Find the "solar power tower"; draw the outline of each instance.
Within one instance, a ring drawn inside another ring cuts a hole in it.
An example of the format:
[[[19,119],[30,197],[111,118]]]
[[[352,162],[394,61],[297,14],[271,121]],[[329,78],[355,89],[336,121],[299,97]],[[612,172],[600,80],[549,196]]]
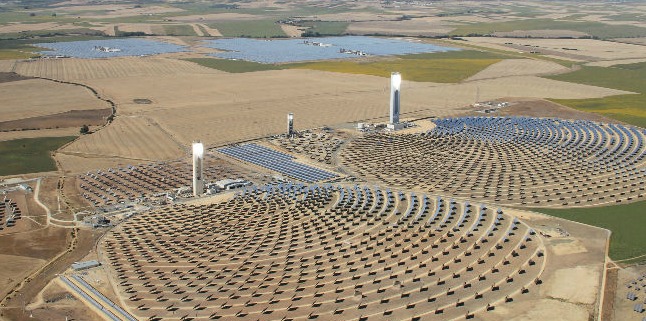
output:
[[[400,94],[401,76],[399,72],[391,72],[391,84],[390,107],[390,114],[389,125],[395,125],[399,123],[400,105]]]
[[[287,116],[287,135],[289,138],[293,137],[294,133],[293,124],[293,113],[288,113]]]
[[[204,190],[203,168],[204,148],[201,142],[197,141],[192,144],[193,158],[193,195],[197,197],[203,194]]]

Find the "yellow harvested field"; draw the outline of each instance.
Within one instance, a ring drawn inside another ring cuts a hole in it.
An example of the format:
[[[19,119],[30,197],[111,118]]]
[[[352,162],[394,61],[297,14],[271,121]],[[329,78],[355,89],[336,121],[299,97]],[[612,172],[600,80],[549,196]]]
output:
[[[173,7],[161,6],[143,6],[138,8],[133,5],[94,5],[90,6],[77,6],[61,7],[56,10],[69,11],[81,19],[94,19],[117,18],[145,15],[181,12],[185,10]],[[105,11],[101,13],[96,13],[96,11]],[[80,11],[87,11],[87,13],[83,12],[77,13]]]
[[[71,110],[85,110],[109,108],[108,104],[98,99],[87,89],[80,86],[58,83],[51,81],[39,79],[24,80],[4,83],[0,83],[0,97],[2,97],[2,104],[0,104],[0,121],[16,120],[25,118],[55,114]]]
[[[358,12],[342,12],[331,14],[325,14],[313,16],[310,18],[317,19],[323,21],[332,21],[355,22],[366,21],[385,20],[394,20],[401,17],[400,15],[378,13],[364,12],[356,11]]]
[[[613,40],[615,41],[625,43],[640,45],[642,45],[646,46],[646,37],[642,37],[640,38],[617,38]]]
[[[248,20],[253,20],[258,19],[258,16],[249,14],[235,13],[215,13],[213,14],[195,15],[191,15],[177,16],[172,18],[173,21],[187,22],[200,21],[225,21]]]
[[[129,165],[135,165],[141,163],[148,163],[148,160],[138,160],[115,157],[98,157],[86,155],[82,155],[66,154],[58,151],[54,156],[61,171],[65,173],[72,174],[81,173],[103,168],[109,168],[126,167]]]
[[[16,61],[14,60],[0,60],[0,72],[9,72],[13,71],[14,66],[16,63]]]
[[[646,62],[646,58],[638,58],[634,59],[625,59],[615,60],[599,61],[587,63],[586,65],[590,66],[605,67],[609,67],[622,64],[633,64],[637,63]]]
[[[215,74],[187,75],[182,77],[162,76],[151,79],[147,77],[136,77],[120,79],[98,79],[85,81],[119,104],[119,114],[147,115],[157,122],[182,144],[187,145],[193,140],[200,139],[208,145],[219,145],[281,132],[285,129],[285,113],[295,112],[295,125],[297,129],[310,128],[379,118],[383,120],[388,115],[389,79],[380,77],[305,70],[280,70],[240,74]],[[402,87],[402,117],[425,116],[449,116],[465,112],[464,106],[474,103],[478,92],[481,100],[491,100],[504,97],[559,98],[567,99],[593,98],[626,93],[622,91],[563,82],[531,76],[516,76],[496,79],[480,80],[459,84],[446,84],[403,82]],[[143,95],[154,102],[149,105],[135,105],[132,100]]]
[[[644,46],[606,41],[589,39],[527,39],[505,38],[483,37],[465,37],[466,41],[482,46],[497,49],[517,51],[504,44],[511,43],[515,46],[521,46],[536,50],[544,49],[565,54],[589,57],[593,60],[612,60],[623,59],[646,58],[646,50],[644,50]]]
[[[291,25],[281,24],[280,26],[283,31],[287,36],[292,37],[300,37],[303,32],[304,32],[305,28]]]
[[[437,19],[425,18],[400,21],[380,21],[356,22],[349,25],[347,32],[353,34],[371,34],[375,33],[390,34],[404,34],[413,36],[424,35],[433,35],[447,33],[455,29],[450,22],[442,21]]]
[[[4,25],[0,25],[0,33],[16,33],[28,31],[50,30],[71,29],[75,29],[79,27],[71,24],[64,24],[53,22],[45,22],[43,23],[35,23],[31,24],[21,23],[11,23]]]
[[[583,32],[570,30],[515,30],[517,31],[503,32],[494,32],[495,37],[510,37],[515,38],[526,37],[547,38],[570,37],[581,37],[588,36],[588,34]]]
[[[79,135],[79,128],[58,128],[54,129],[50,129],[32,130],[20,131],[2,132],[0,135],[0,141],[4,141],[18,139],[29,138],[52,137],[74,136]]]
[[[526,59],[506,59],[508,60],[503,60],[488,67],[466,80],[469,81],[487,79],[513,76],[544,75],[568,72],[570,69],[556,63],[542,60]]]
[[[472,87],[479,87],[480,97],[489,100],[496,98],[485,98],[485,96],[514,97],[540,98],[557,99],[576,99],[599,98],[615,95],[630,94],[630,92],[599,87],[571,83],[547,79],[534,76],[514,76],[510,77],[474,81],[463,84],[463,90],[468,90],[467,86]]]
[[[101,59],[40,59],[22,62],[18,62],[15,69],[20,75],[42,77],[70,81],[109,78],[120,78],[142,76],[156,77],[166,75],[210,74],[221,73],[216,70],[200,66],[190,62],[180,60],[157,57],[125,57],[123,58]]]
[[[116,118],[112,124],[92,134],[83,136],[61,150],[62,153],[80,155],[88,155],[91,157],[117,157],[134,159],[157,160],[166,160],[178,158],[183,155],[183,149],[163,130],[156,124],[149,119],[144,117],[130,116],[122,116]]]
[[[221,37],[222,35],[219,30],[210,27],[204,24],[195,24],[197,25],[208,32],[208,35],[205,36],[208,36]],[[300,34],[299,35],[300,37]]]
[[[153,24],[141,23],[122,23],[117,25],[119,31],[126,32],[143,32],[147,34],[153,34],[152,30]]]

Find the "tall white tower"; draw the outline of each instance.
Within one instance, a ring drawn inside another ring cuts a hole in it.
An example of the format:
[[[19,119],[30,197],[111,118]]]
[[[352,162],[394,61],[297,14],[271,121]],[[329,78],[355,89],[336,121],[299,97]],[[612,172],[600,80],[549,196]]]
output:
[[[391,81],[390,104],[390,113],[389,124],[394,125],[399,123],[400,105],[400,94],[401,76],[399,72],[391,72]]]
[[[203,194],[204,190],[203,168],[203,164],[204,148],[202,143],[198,141],[192,144],[193,158],[193,195],[197,197]]]
[[[288,113],[287,118],[287,135],[290,139],[292,137],[294,133],[293,124],[293,113]]]

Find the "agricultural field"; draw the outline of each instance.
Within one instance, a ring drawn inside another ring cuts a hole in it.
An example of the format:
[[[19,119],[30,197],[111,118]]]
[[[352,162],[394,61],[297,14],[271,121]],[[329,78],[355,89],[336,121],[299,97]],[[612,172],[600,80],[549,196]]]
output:
[[[646,242],[646,234],[643,233],[643,227],[646,226],[646,202],[643,201],[629,204],[603,207],[567,209],[539,209],[538,211],[549,215],[558,217],[608,229],[612,231],[612,235],[610,245],[610,257],[615,261],[623,260],[627,263],[634,263],[646,261],[646,256],[640,259],[630,260],[633,258],[646,255],[646,250],[643,246]]]
[[[69,84],[64,84],[42,79],[30,79],[10,82],[0,83],[0,97],[3,97],[0,106],[0,121],[4,121],[17,120],[25,118],[49,115],[64,112],[71,110],[82,110],[103,109],[109,107],[105,102],[99,100],[87,89],[82,87]]]
[[[306,33],[315,35],[320,36],[334,36],[341,35],[345,33],[349,24],[350,23],[345,22],[331,21],[308,21],[299,24],[300,27],[304,28]]]
[[[0,176],[52,171],[58,170],[51,156],[51,152],[70,142],[76,138],[75,136],[67,136],[65,137],[56,137],[28,138],[5,141],[0,141]]]
[[[554,101],[573,108],[585,111],[597,113],[632,124],[637,125],[643,128],[646,127],[646,111],[643,106],[646,106],[646,89],[644,85],[646,82],[646,62],[624,65],[618,65],[608,68],[587,66],[583,66],[580,70],[570,73],[552,76],[550,76],[551,79],[618,89],[629,91],[636,94],[614,96],[595,99],[573,100],[556,100]]]
[[[59,153],[63,153],[79,155],[83,155],[87,157],[109,157],[113,156],[125,158],[151,160],[166,160],[178,158],[183,155],[183,149],[167,133],[156,124],[148,119],[141,117],[128,117],[122,116],[115,119],[110,125],[91,134],[83,136],[73,143],[60,150]]]
[[[421,36],[434,36],[445,35],[456,28],[454,26],[458,24],[434,17],[430,18],[418,18],[407,20],[396,20],[392,17],[393,20],[371,21],[365,21],[351,22],[346,31],[348,34],[371,35],[390,35]]]
[[[287,37],[287,36],[279,25],[273,20],[253,20],[251,21],[226,21],[206,24],[210,27],[216,29],[225,37],[237,37],[260,38],[278,38]]]
[[[480,37],[465,37],[466,43],[493,49],[516,52],[521,51],[525,52],[536,51],[543,55],[554,56],[561,59],[589,62],[590,61],[598,61],[626,59],[646,58],[646,53],[643,46],[631,44],[589,39],[539,39]]]
[[[35,77],[41,77],[67,81],[79,81],[92,79],[115,78],[122,78],[140,76],[144,76],[153,77],[167,75],[187,75],[192,74],[217,73],[212,69],[200,67],[199,65],[176,59],[172,59],[157,57],[123,57],[125,58],[101,59],[45,59],[21,62],[17,62],[15,66],[15,71],[20,74]]]
[[[371,75],[385,77],[389,77],[391,71],[396,70],[405,75],[406,80],[421,82],[454,83],[464,80],[501,60],[493,59],[423,59],[408,58],[406,59],[370,61],[366,62],[342,61],[316,62],[293,66],[297,68],[346,73]]]
[[[469,81],[514,76],[539,75],[547,75],[563,73],[571,71],[570,69],[556,63],[547,61],[532,59],[506,59],[492,65],[465,80]]]
[[[646,22],[646,3],[569,2],[407,1],[292,1],[172,2],[163,0],[152,3],[117,0],[106,5],[82,0],[59,2],[33,1],[0,4],[0,72],[6,73],[0,81],[0,176],[47,172],[41,199],[51,209],[82,203],[77,175],[113,168],[183,159],[189,154],[191,141],[202,140],[208,149],[285,133],[285,113],[294,112],[296,130],[329,127],[348,136],[363,135],[353,129],[357,122],[384,123],[388,116],[390,72],[402,73],[401,106],[402,120],[425,118],[426,125],[409,131],[428,130],[433,118],[480,114],[472,104],[485,101],[507,101],[512,104],[492,114],[583,119],[605,122],[616,120],[646,128]],[[527,296],[542,298],[529,304],[521,300],[498,307],[480,320],[560,319],[587,321],[594,317],[602,269],[605,231],[560,219],[571,220],[612,230],[609,258],[625,265],[644,263],[645,201],[615,206],[535,210],[553,217],[518,210],[516,215],[536,224],[537,231],[552,232],[564,227],[573,235],[535,238],[548,245],[548,263],[561,266],[543,271],[545,284]],[[458,51],[379,57],[269,64],[213,58],[213,54],[225,51],[207,47],[209,41],[224,37],[271,38],[299,37],[304,31],[312,35],[373,35],[462,48]],[[182,46],[187,51],[148,56],[90,59],[39,59],[37,43],[116,39],[154,39]],[[22,270],[0,264],[0,293],[62,250],[72,230],[60,228],[38,229],[32,243],[27,232],[0,241],[0,262],[17,262],[31,268]],[[81,302],[65,298],[60,304],[35,302],[34,318],[63,317]],[[23,295],[35,297],[53,275],[61,272],[71,263],[62,260],[58,269],[48,270],[37,284],[27,284]],[[22,319],[17,296],[0,309],[0,319]],[[269,180],[276,173],[239,166],[254,176]],[[54,285],[42,294],[43,298],[59,298],[66,290]],[[92,311],[76,309],[74,319],[96,319]],[[337,170],[348,176],[332,152],[333,158],[326,170]],[[91,134],[79,136],[79,126],[90,125]],[[112,298],[119,299],[106,282],[101,287]],[[369,184],[370,178],[357,176],[354,184]],[[95,243],[87,236],[84,251],[84,256]],[[74,217],[74,213],[62,211],[53,217]],[[15,253],[30,247],[37,255]],[[316,160],[298,154],[314,167]],[[356,178],[343,175],[340,180],[352,181]],[[588,280],[576,285],[575,276]],[[485,37],[469,37],[475,34],[492,35]],[[394,205],[402,210],[402,199]],[[206,204],[214,199],[199,199]],[[82,260],[78,252],[73,260]]]
[[[510,32],[520,30],[554,30],[558,31],[569,30],[584,33],[588,36],[603,39],[608,39],[620,37],[642,37],[646,36],[646,28],[642,27],[633,26],[629,24],[621,25],[610,25],[606,23],[587,21],[576,21],[545,19],[528,19],[524,20],[500,22],[478,23],[461,26],[450,32],[451,36],[468,36],[496,34],[498,32]],[[561,35],[555,35],[556,38]]]
[[[197,64],[206,67],[230,73],[241,73],[261,71],[272,70],[278,70],[286,68],[280,65],[259,63],[241,60],[218,59],[212,58],[190,58],[186,60]]]

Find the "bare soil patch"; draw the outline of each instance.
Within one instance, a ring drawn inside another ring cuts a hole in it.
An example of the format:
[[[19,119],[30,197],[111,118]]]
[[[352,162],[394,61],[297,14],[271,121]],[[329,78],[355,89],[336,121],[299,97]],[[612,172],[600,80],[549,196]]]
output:
[[[30,274],[34,270],[38,267],[43,265],[46,261],[41,259],[23,256],[10,255],[0,254],[0,260],[8,263],[2,264],[2,269],[0,269],[0,298],[3,298],[12,287]]]
[[[26,314],[31,315],[35,318],[42,321],[55,320],[64,320],[66,317],[71,320],[82,320],[99,319],[99,316],[60,285],[59,281],[55,279],[47,285],[37,298],[37,302],[28,305]]]
[[[604,302],[600,302],[603,306],[603,314],[601,317],[601,321],[608,321],[612,320],[612,315],[613,315],[615,296],[617,295],[618,269],[608,269],[606,275],[606,281],[604,291]]]
[[[86,230],[76,230],[77,239],[71,251],[64,254],[57,260],[49,264],[46,269],[36,275],[23,285],[20,291],[20,296],[13,296],[6,302],[6,306],[1,309],[4,317],[9,320],[33,320],[24,312],[23,305],[32,301],[52,279],[67,269],[73,262],[80,261],[94,246],[99,235],[96,231]],[[67,243],[67,238],[73,231],[69,229],[51,228],[44,229],[50,231],[52,235],[47,238],[37,238],[28,242],[31,245],[38,247],[48,246],[52,248],[51,255],[46,258],[50,259],[64,249]],[[20,239],[10,243],[22,242],[26,243],[24,240]],[[4,248],[4,242],[0,242],[0,249]],[[53,246],[59,246],[55,250]]]
[[[579,119],[603,122],[611,122],[616,123],[617,121],[595,113],[589,113],[581,111],[552,102],[545,100],[524,99],[504,98],[499,101],[508,101],[513,103],[508,107],[502,108],[497,111],[494,115],[507,116],[520,116],[543,117],[552,117],[575,120]]]
[[[0,286],[0,298],[4,298],[11,290],[27,276],[57,254],[65,247],[66,241],[66,231],[62,229],[49,227],[15,234],[0,235],[0,271],[3,271],[0,280],[4,281]]]
[[[13,131],[29,129],[52,129],[72,127],[79,127],[83,125],[94,126],[101,125],[105,123],[108,116],[112,114],[112,108],[107,108],[105,109],[83,110],[73,110],[61,113],[50,115],[26,118],[24,119],[0,122],[0,131]]]

